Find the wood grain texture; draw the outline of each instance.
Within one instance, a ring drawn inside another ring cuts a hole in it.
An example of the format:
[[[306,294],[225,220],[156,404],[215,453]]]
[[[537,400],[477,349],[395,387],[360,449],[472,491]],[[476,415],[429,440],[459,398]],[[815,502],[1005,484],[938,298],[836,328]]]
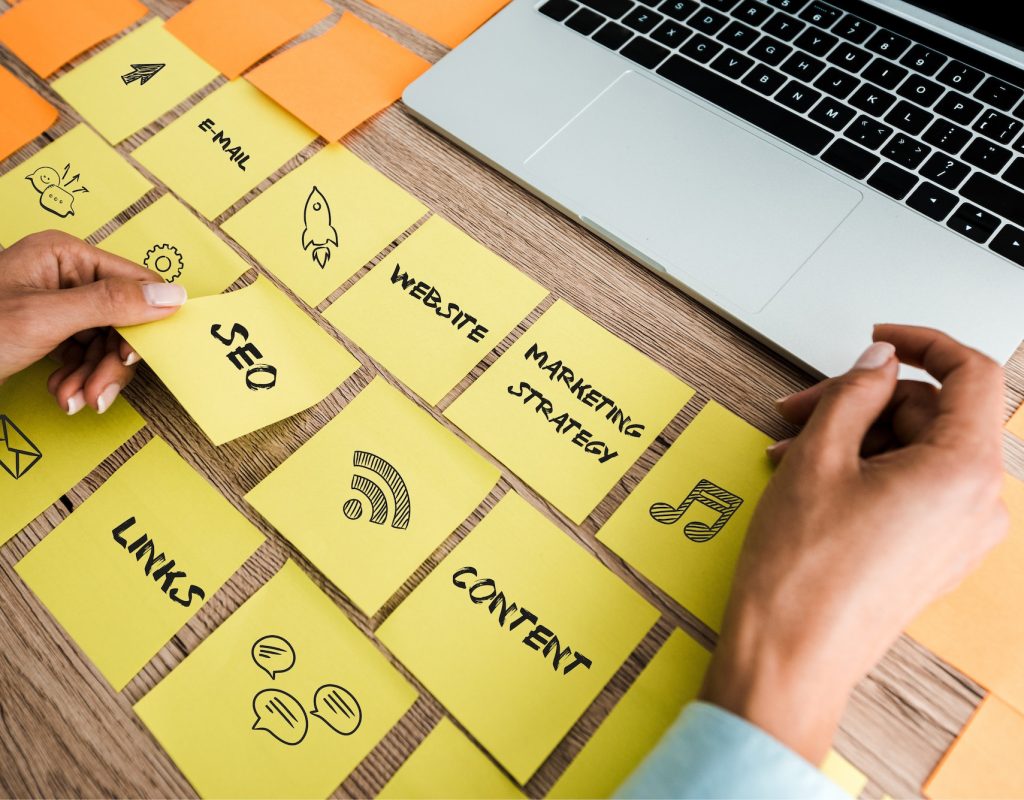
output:
[[[573,525],[505,469],[499,486],[414,574],[375,617],[364,616],[241,498],[344,406],[381,368],[311,310],[317,322],[349,348],[364,366],[317,407],[219,448],[213,448],[158,380],[144,367],[126,394],[149,424],[66,495],[75,507],[154,434],[164,438],[267,535],[267,542],[119,694],[113,691],[17,576],[13,565],[69,513],[57,502],[0,550],[0,794],[19,797],[194,797],[192,788],[133,713],[130,706],[153,687],[285,562],[293,557],[364,632],[370,634],[508,489],[516,489],[661,610],[663,617],[526,787],[529,796],[540,797],[547,791],[671,631],[679,625],[709,646],[714,638],[709,630],[595,540],[596,531],[706,401],[713,398],[774,437],[791,433],[773,412],[772,399],[810,384],[810,377],[493,171],[418,124],[397,104],[342,140],[356,154],[507,260],[694,386],[699,392],[582,526]],[[977,685],[904,637],[857,688],[835,744],[871,780],[864,797],[913,796],[984,693]],[[446,712],[400,663],[395,665],[421,692],[421,699],[339,788],[336,797],[372,796]],[[432,62],[446,49],[359,0],[330,0],[336,11],[301,39],[333,26],[341,10],[352,10]],[[79,122],[76,112],[2,47],[0,61],[60,108],[61,119],[49,132],[0,164],[3,173]],[[117,147],[125,155],[225,80],[221,78]],[[1020,350],[1007,367],[1006,415],[1024,397],[1024,356]],[[220,222],[325,145],[318,140],[215,221]],[[550,298],[438,406],[444,409],[551,302]],[[151,176],[156,188],[89,239],[95,243],[168,190]],[[1017,476],[1024,474],[1024,443],[1006,436],[1007,464]],[[165,19],[182,6],[181,0],[150,0],[151,11]],[[237,285],[251,283],[260,267],[232,241],[227,240],[252,267]],[[316,309],[322,310],[366,269]],[[427,409],[444,425],[438,409]]]

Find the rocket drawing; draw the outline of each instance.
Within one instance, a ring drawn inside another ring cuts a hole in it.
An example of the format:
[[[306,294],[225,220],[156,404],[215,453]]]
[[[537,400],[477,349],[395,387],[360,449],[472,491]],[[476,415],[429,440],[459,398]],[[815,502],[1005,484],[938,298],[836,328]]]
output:
[[[339,245],[338,233],[331,223],[331,211],[326,199],[315,185],[306,200],[304,211],[304,222],[305,226],[302,236],[302,246],[304,250],[312,249],[311,254],[314,261],[323,269],[329,261],[331,254],[328,244]]]

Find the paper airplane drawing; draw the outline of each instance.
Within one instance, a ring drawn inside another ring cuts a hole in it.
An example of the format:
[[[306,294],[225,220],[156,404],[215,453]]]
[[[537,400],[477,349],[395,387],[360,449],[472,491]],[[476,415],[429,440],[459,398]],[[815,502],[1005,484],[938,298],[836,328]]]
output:
[[[125,85],[128,85],[134,81],[138,81],[140,86],[144,85],[161,70],[166,66],[160,62],[155,64],[131,64],[132,71],[121,76]]]

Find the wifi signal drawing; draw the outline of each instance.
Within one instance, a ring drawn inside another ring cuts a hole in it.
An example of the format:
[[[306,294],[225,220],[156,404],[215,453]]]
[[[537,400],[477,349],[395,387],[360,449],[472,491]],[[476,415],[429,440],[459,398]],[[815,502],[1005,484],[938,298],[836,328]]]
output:
[[[357,450],[353,455],[353,466],[370,472],[389,489],[393,504],[390,526],[395,529],[404,530],[409,527],[411,516],[411,501],[406,484],[398,470],[384,459],[370,452]],[[377,481],[358,473],[353,475],[350,487],[361,494],[369,504],[371,513],[369,519],[371,523],[382,525],[386,524],[389,516],[389,502],[387,493],[383,490]],[[343,512],[347,519],[354,521],[362,517],[364,509],[364,502],[358,498],[351,498],[344,503]]]

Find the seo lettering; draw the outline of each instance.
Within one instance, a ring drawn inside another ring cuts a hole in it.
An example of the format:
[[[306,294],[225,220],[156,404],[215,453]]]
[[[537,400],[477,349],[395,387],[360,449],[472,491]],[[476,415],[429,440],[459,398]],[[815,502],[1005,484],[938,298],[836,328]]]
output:
[[[220,323],[212,325],[210,330],[211,336],[226,346],[231,347],[238,341],[243,343],[226,354],[226,358],[240,371],[245,369],[246,387],[254,391],[270,389],[276,385],[277,370],[275,366],[257,362],[264,357],[258,347],[249,341],[249,332],[244,326],[236,322],[232,326],[227,336],[222,335]]]

